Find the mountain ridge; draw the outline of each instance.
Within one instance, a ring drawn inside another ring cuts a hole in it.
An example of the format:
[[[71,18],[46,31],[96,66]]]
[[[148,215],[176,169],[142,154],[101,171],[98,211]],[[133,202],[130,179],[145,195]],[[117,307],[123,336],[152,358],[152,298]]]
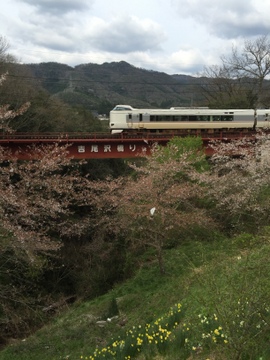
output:
[[[73,106],[82,106],[90,110],[96,110],[106,112],[117,104],[122,103],[130,104],[135,107],[160,107],[183,106],[190,106],[194,101],[195,82],[198,85],[198,78],[186,75],[177,74],[169,75],[163,72],[138,68],[124,61],[116,62],[98,64],[90,63],[77,65],[73,67],[68,65],[55,62],[42,63],[38,64],[28,64],[24,65],[31,73],[36,78],[40,80],[42,85],[50,94]]]

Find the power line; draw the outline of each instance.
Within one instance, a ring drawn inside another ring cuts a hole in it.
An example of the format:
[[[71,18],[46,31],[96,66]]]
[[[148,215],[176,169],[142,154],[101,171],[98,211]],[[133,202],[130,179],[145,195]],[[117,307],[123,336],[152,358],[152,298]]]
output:
[[[55,82],[54,81],[76,82],[99,83],[104,83],[121,84],[125,84],[146,85],[156,85],[171,86],[192,85],[197,85],[195,84],[181,84],[180,82],[172,83],[152,82],[141,82],[135,81],[137,82],[131,81],[122,81],[116,80],[118,81],[112,80],[103,80],[97,79],[99,80],[93,79],[94,80],[86,79],[72,79],[56,77],[52,78],[45,77],[39,76],[32,76],[16,75],[12,75],[8,74],[7,77],[15,78],[19,78],[27,80],[42,80]]]

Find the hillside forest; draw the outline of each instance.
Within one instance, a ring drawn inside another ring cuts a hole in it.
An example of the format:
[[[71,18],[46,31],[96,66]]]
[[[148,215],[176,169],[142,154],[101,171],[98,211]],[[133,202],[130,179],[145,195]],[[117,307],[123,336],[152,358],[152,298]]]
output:
[[[0,359],[141,359],[266,360],[270,358],[270,286],[269,273],[270,231],[269,132],[257,132],[253,139],[246,138],[225,143],[213,142],[214,156],[206,158],[200,137],[173,138],[165,148],[154,144],[150,155],[133,160],[100,160],[76,161],[67,157],[68,146],[57,144],[35,148],[40,160],[19,161],[0,146]],[[241,54],[262,56],[251,77],[237,50],[233,49],[231,58],[223,59],[222,67],[212,66],[201,77],[171,76],[136,68],[126,63],[80,65],[74,68],[56,63],[21,65],[7,52],[8,44],[0,37],[0,109],[1,131],[51,132],[55,131],[98,132],[108,131],[106,122],[98,119],[97,114],[106,114],[116,103],[125,101],[133,105],[161,106],[188,103],[187,88],[192,89],[192,105],[252,107],[267,106],[269,99],[267,75],[270,71],[270,45],[266,37],[247,42]],[[151,92],[144,86],[143,81],[151,83]],[[103,81],[112,85],[104,90]],[[264,77],[258,75],[264,67]],[[234,75],[239,68],[237,81]]]

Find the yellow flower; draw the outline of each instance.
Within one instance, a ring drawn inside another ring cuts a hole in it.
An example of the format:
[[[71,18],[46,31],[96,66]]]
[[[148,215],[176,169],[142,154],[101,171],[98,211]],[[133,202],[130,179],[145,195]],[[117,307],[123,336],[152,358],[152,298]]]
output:
[[[212,336],[212,340],[215,344],[217,341],[217,340],[215,336]]]

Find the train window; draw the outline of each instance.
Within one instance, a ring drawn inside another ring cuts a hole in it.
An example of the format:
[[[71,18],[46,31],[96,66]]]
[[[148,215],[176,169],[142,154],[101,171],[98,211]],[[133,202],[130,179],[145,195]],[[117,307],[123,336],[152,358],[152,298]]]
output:
[[[221,116],[221,121],[233,121],[233,116],[231,115],[226,115],[224,116],[225,115]]]
[[[161,121],[159,122],[164,121],[172,121],[172,117],[171,116],[161,115],[150,115],[150,121],[154,121],[158,122]]]
[[[206,115],[202,115],[198,116],[199,121],[210,121],[210,117]]]
[[[131,119],[132,119],[132,114],[128,114],[128,118]]]
[[[212,118],[213,121],[233,121],[233,115],[214,115]]]
[[[186,115],[182,116],[181,117],[181,121],[188,121],[188,116],[184,116]]]
[[[140,122],[144,119],[143,118],[142,114],[139,114],[139,120]]]
[[[180,122],[195,121],[207,122],[212,121],[233,121],[233,115],[212,115],[214,116],[206,115],[150,115],[150,121],[155,122],[176,122],[182,121]],[[142,121],[142,117],[141,119],[142,114],[140,114],[140,121]]]
[[[198,121],[199,120],[198,116],[194,115],[190,115],[188,118],[189,121]]]

